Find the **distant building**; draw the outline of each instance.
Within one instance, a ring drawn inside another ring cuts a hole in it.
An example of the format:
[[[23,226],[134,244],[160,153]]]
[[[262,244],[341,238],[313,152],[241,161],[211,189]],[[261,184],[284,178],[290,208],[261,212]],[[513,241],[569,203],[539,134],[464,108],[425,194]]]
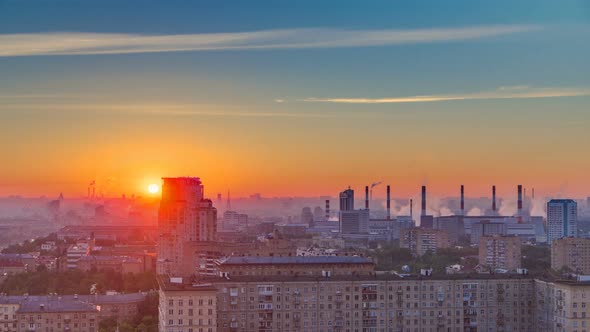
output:
[[[157,273],[162,274],[179,275],[182,271],[184,242],[216,241],[217,231],[217,210],[213,206],[211,200],[204,198],[204,188],[199,178],[182,177],[180,178],[163,178],[162,194],[158,218],[158,227],[159,231],[158,250]]]
[[[420,228],[412,228],[408,229],[400,229],[400,247],[410,249],[413,255],[417,256],[421,256],[427,253],[427,252],[436,253],[438,248],[448,248],[451,246],[448,235],[446,232],[440,230]]]
[[[312,212],[310,207],[304,207],[302,210],[300,218],[300,222],[303,224],[310,225],[312,225],[314,221],[314,216]]]
[[[89,255],[90,251],[91,251],[91,247],[88,243],[84,242],[80,242],[75,245],[71,245],[67,250],[67,269],[77,269],[79,260],[83,257]]]
[[[219,263],[219,270],[222,276],[228,277],[251,276],[255,276],[262,277],[266,276],[305,277],[314,277],[345,275],[371,275],[374,270],[374,263],[367,258],[356,256],[310,256],[264,257],[247,256],[245,257],[231,257],[226,260]]]
[[[465,234],[464,222],[463,221],[464,216],[443,216],[434,218],[433,228],[444,231],[448,234],[450,242],[454,244],[458,243],[461,236]]]
[[[565,237],[577,237],[577,203],[571,199],[552,199],[547,204],[547,242],[552,244],[553,240]]]
[[[89,255],[87,256],[83,256],[78,260],[77,265],[78,269],[85,271],[93,271],[91,270],[102,271],[111,270],[116,272],[125,274],[132,273],[138,273],[145,272],[144,264],[141,259],[132,257],[120,256]]]
[[[551,244],[551,268],[557,271],[566,268],[575,273],[579,274],[590,275],[590,239],[582,238],[576,238],[568,237],[553,240]]]
[[[339,196],[340,202],[340,211],[349,211],[354,210],[354,190],[353,190],[349,188],[348,189],[341,192]]]
[[[496,234],[494,235],[485,235],[480,237],[479,250],[479,264],[488,267],[492,271],[499,269],[514,270],[521,267],[521,239],[516,236],[507,236]]]
[[[369,218],[369,210],[341,210],[340,213],[340,232],[342,235],[349,234],[363,234],[368,232]]]
[[[225,211],[223,215],[223,222],[222,224],[223,230],[240,230],[245,229],[248,225],[248,215],[239,213],[235,211]]]
[[[423,228],[428,228],[432,229],[433,227],[434,221],[434,217],[431,215],[421,215],[420,218],[420,227]]]
[[[472,224],[471,231],[471,244],[480,244],[480,238],[484,236],[501,235],[507,235],[507,225],[503,222],[493,222],[488,220],[484,220],[479,222]]]

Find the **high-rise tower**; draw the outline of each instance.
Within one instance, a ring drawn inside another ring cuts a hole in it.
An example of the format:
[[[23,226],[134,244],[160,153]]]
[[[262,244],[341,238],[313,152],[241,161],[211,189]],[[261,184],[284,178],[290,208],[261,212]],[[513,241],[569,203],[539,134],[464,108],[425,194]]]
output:
[[[162,194],[158,218],[158,229],[159,233],[157,270],[158,274],[180,275],[183,270],[184,258],[183,247],[188,242],[215,241],[217,231],[217,211],[210,200],[204,198],[204,188],[199,178],[191,177],[180,177],[178,178],[163,178]]]

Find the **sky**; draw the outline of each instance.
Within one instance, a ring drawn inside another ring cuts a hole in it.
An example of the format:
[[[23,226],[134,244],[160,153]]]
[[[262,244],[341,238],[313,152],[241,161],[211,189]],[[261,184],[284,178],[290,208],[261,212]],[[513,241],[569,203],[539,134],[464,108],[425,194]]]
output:
[[[231,190],[232,195],[299,196],[332,195],[349,186],[356,188],[378,181],[391,184],[393,197],[413,196],[426,183],[434,194],[455,195],[459,184],[466,184],[468,196],[486,196],[494,183],[500,195],[512,193],[517,184],[536,188],[538,195],[584,197],[590,195],[590,129],[590,1],[235,1],[46,1],[0,0],[0,195],[83,196],[93,180],[105,195],[146,194],[147,186],[169,176],[200,176],[210,196]]]

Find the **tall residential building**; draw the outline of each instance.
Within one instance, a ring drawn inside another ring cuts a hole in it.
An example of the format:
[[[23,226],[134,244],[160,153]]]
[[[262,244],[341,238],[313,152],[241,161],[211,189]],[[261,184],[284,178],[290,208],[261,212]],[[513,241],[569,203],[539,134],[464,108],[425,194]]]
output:
[[[555,270],[560,270],[565,267],[575,273],[587,275],[590,275],[590,239],[584,238],[575,238],[570,237],[566,238],[556,239],[551,243],[551,267]]]
[[[498,269],[514,270],[521,267],[521,239],[516,236],[490,235],[492,236],[483,236],[480,238],[479,253],[479,263],[490,268],[491,271]]]
[[[553,240],[565,237],[577,237],[577,203],[571,199],[552,199],[547,204],[547,242],[552,244]]]
[[[354,210],[354,190],[353,190],[349,188],[348,189],[341,192],[339,196],[340,200],[340,211],[349,211]]]
[[[186,243],[194,242],[215,241],[217,230],[217,211],[213,206],[211,200],[204,198],[204,188],[199,178],[189,177],[182,177],[178,178],[163,178],[162,194],[159,211],[158,222],[159,237],[158,242],[157,274],[181,275],[183,270],[184,254],[183,249]]]

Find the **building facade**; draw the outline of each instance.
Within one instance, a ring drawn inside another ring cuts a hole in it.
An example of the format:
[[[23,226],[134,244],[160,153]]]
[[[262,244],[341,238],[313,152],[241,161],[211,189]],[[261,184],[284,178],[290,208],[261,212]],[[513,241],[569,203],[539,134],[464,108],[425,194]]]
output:
[[[342,235],[351,234],[364,234],[368,232],[369,218],[369,210],[363,209],[365,210],[348,210],[340,211],[340,232]]]
[[[575,238],[569,237],[565,238],[555,239],[551,244],[551,265],[552,269],[557,271],[566,268],[570,271],[579,274],[590,275],[590,239],[584,238]]]
[[[409,228],[409,229],[400,229],[400,247],[410,249],[413,255],[417,256],[421,256],[427,253],[427,252],[436,253],[437,249],[442,248],[449,248],[451,244],[447,233],[441,230],[425,228]]]
[[[217,211],[213,206],[211,200],[204,198],[204,188],[199,178],[183,177],[181,178],[163,178],[162,194],[158,217],[158,229],[159,233],[158,250],[157,273],[162,274],[181,275],[184,254],[183,249],[186,242],[215,241],[217,232]]]
[[[207,285],[214,288],[204,292],[188,284],[181,292],[167,285],[161,286],[160,299],[162,305],[160,321],[175,324],[161,327],[161,331],[173,332],[190,331],[187,322],[188,316],[178,320],[180,300],[185,307],[190,298],[193,304],[202,297],[204,303],[211,300],[212,295],[216,295],[215,306],[203,306],[211,318],[217,317],[217,326],[203,325],[192,325],[192,331],[262,331],[308,332],[419,331],[471,331],[538,331],[535,320],[534,280],[524,278],[452,279],[404,279],[393,277],[369,277],[297,278],[273,277],[262,280],[250,277],[239,277],[219,280]],[[166,306],[171,304],[176,307],[172,311]]]
[[[345,190],[339,194],[340,210],[341,211],[350,211],[354,210],[354,190],[347,188],[349,189]]]
[[[565,237],[577,237],[577,204],[574,200],[568,199],[552,199],[547,204],[547,242],[552,244],[553,240]]]
[[[521,267],[521,240],[519,237],[515,236],[491,235],[493,236],[483,236],[480,238],[479,251],[479,264],[488,267],[492,271],[499,269],[514,270]]]

